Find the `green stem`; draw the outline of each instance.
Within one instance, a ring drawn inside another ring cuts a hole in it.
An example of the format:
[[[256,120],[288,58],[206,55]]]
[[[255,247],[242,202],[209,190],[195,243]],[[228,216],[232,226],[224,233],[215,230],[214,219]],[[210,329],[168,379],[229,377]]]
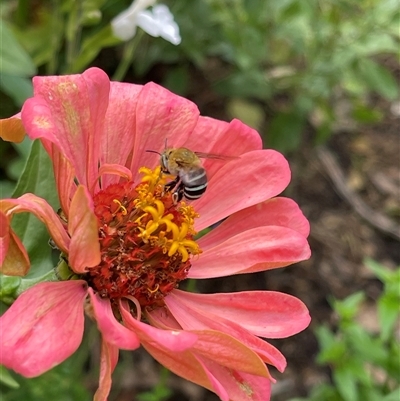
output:
[[[125,77],[126,73],[132,62],[135,51],[138,45],[143,34],[143,30],[138,30],[138,31],[135,37],[125,44],[123,52],[122,58],[112,78],[113,81],[122,81]]]
[[[80,41],[82,26],[81,27],[82,19],[82,0],[77,0],[79,1],[73,3],[72,8],[67,25],[66,40],[66,66],[65,73],[71,73],[73,64],[77,56]]]
[[[28,0],[20,0],[17,2],[17,6],[14,15],[14,20],[17,26],[21,28],[26,28],[29,16],[29,5],[30,1]]]
[[[15,299],[25,291],[33,286],[42,282],[54,282],[72,279],[76,277],[70,269],[67,262],[61,257],[59,264],[53,269],[41,276],[29,279],[21,279],[21,283],[14,293]]]
[[[57,73],[59,62],[61,43],[63,39],[64,27],[65,23],[62,14],[59,1],[51,1],[52,23],[52,33],[50,42],[51,52],[51,57],[49,61],[46,66],[46,75],[53,75]]]
[[[31,279],[22,279],[21,282],[20,286],[16,289],[15,294],[16,298],[29,288],[41,282],[54,281],[59,281],[59,280],[56,274],[55,269],[53,269],[42,276],[33,278]]]

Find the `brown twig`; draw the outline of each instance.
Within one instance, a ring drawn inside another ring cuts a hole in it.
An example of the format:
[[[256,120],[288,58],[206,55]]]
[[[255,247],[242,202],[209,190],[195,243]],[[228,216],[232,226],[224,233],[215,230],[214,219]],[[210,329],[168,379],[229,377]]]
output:
[[[326,147],[322,146],[317,149],[317,154],[331,180],[332,180],[338,194],[346,200],[362,218],[378,229],[398,240],[400,240],[400,227],[392,220],[383,214],[374,210],[364,203],[362,199],[352,190],[347,186],[345,177],[338,163],[332,153],[326,148]]]

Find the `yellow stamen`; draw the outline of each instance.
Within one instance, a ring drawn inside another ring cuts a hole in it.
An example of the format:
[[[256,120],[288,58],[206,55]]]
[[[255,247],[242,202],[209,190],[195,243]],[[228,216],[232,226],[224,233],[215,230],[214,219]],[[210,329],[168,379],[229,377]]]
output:
[[[187,223],[183,222],[180,228],[175,224],[171,224],[172,228],[171,229],[173,237],[172,240],[167,240],[167,247],[169,246],[168,252],[168,256],[173,256],[177,252],[181,253],[182,258],[183,263],[189,258],[188,249],[193,255],[198,254],[201,252],[199,247],[195,241],[186,239],[187,234],[188,236],[189,227]]]
[[[139,227],[140,232],[139,236],[147,243],[156,244],[162,247],[164,252],[171,256],[177,253],[181,255],[183,262],[187,261],[191,255],[197,255],[202,252],[196,242],[190,239],[195,235],[194,224],[195,218],[200,217],[191,206],[182,201],[178,209],[180,216],[179,222],[174,222],[174,216],[171,212],[164,216],[165,210],[165,204],[160,200],[160,196],[164,196],[163,188],[169,177],[162,172],[159,165],[156,169],[152,170],[145,167],[140,168],[139,172],[144,174],[140,184],[137,189],[138,196],[134,204],[136,209],[140,209],[145,213],[135,220]],[[161,230],[162,226],[166,227]]]
[[[113,199],[113,202],[117,204],[119,206],[118,209],[112,214],[114,215],[120,211],[121,210],[122,215],[127,215],[127,209],[123,206],[119,200],[115,199]]]

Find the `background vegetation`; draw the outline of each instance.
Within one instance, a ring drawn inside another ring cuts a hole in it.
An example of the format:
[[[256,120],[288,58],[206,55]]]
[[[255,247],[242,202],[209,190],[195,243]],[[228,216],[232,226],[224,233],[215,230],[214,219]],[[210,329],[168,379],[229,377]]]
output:
[[[239,283],[237,279],[215,280],[202,284],[201,291],[232,291],[262,287],[291,293],[306,301],[313,317],[313,324],[305,333],[276,344],[288,356],[289,367],[274,388],[273,400],[311,401],[394,401],[400,398],[399,303],[400,299],[399,204],[399,70],[400,11],[396,0],[232,0],[166,1],[179,25],[182,43],[176,46],[139,30],[133,39],[125,43],[113,36],[109,21],[131,4],[122,0],[49,0],[45,1],[3,0],[0,6],[0,117],[13,116],[32,93],[31,76],[78,73],[90,66],[100,66],[115,80],[142,83],[152,80],[196,102],[203,114],[227,120],[236,117],[259,130],[266,146],[283,151],[291,162],[294,178],[288,195],[297,200],[312,223],[311,243],[314,255],[310,261],[281,272],[261,273]],[[98,338],[89,323],[81,350],[63,364],[42,377],[28,380],[4,370],[0,371],[0,397],[2,401],[25,400],[89,401],[97,380]],[[158,367],[147,354],[124,354],[114,375],[115,385],[109,401],[217,400],[213,395],[184,382]],[[2,198],[25,190],[52,192],[42,188],[47,171],[45,158],[35,174],[35,185],[24,177],[24,170],[32,168],[31,143],[26,139],[20,146],[0,142],[0,180]],[[48,265],[42,264],[41,269],[48,269],[52,262],[49,254]]]

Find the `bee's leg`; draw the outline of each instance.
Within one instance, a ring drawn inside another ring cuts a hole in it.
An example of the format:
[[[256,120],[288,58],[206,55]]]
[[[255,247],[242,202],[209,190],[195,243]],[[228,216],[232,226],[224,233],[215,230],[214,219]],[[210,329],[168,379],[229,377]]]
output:
[[[177,188],[175,192],[172,195],[173,202],[175,205],[183,199],[184,193],[184,185],[181,183],[180,183]]]
[[[178,178],[177,176],[174,180],[164,185],[164,190],[165,192],[169,192],[176,188],[180,180],[179,176]]]

